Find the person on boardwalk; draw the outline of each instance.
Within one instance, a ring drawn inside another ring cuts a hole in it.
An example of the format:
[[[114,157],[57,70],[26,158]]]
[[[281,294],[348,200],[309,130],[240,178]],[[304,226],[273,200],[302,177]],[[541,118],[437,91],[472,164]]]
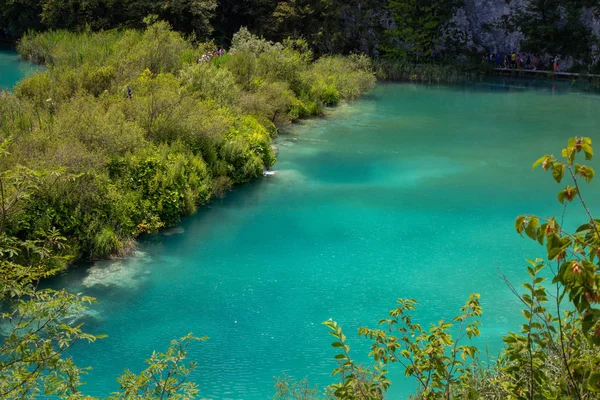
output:
[[[559,72],[559,59],[558,54],[556,57],[555,55],[554,62],[554,72]]]
[[[506,56],[505,54],[504,61],[504,68],[507,69],[509,68],[510,60],[508,53]]]
[[[534,55],[533,58],[533,64],[532,66],[534,71],[537,70],[537,56]]]
[[[517,60],[517,56],[515,52],[513,52],[511,56],[511,68],[515,68]]]
[[[521,69],[521,67],[522,59],[520,55],[518,55],[517,58],[516,63],[517,61],[517,69]]]
[[[501,54],[498,53],[496,57],[496,66],[497,68],[501,67],[502,59]]]

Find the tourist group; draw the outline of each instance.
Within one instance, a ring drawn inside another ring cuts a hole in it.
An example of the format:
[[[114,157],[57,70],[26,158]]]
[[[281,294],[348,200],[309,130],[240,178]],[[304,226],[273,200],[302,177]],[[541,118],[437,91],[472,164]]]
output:
[[[482,55],[482,63],[489,63],[496,66],[496,68],[515,69],[524,69],[537,70],[540,62],[537,56],[525,55],[514,52],[511,55],[507,54],[503,55],[499,53],[492,53],[488,55]],[[560,58],[556,55],[553,60],[553,68],[554,72],[558,72],[560,69]]]

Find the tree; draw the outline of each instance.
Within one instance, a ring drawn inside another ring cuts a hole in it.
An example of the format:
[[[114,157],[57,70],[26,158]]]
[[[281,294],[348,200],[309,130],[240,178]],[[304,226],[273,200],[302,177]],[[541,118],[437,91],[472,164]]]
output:
[[[201,40],[208,40],[213,30],[211,19],[214,17],[217,6],[217,0],[171,0],[162,2],[150,1],[151,10],[161,18],[171,23],[175,30],[190,33],[195,33],[197,38]]]
[[[42,4],[37,0],[0,0],[0,28],[7,28],[10,35],[16,38],[19,37],[28,30],[32,29],[37,30],[41,29],[43,26],[41,22],[40,15],[42,11]]]
[[[578,0],[532,0],[523,8],[516,9],[514,13],[507,17],[502,25],[506,29],[518,30],[525,36],[521,46],[524,51],[542,55],[546,54],[557,55],[563,57],[572,56],[587,63],[591,62],[593,45],[597,43],[598,39],[588,27],[582,22],[582,13],[585,7],[590,6],[589,2]]]
[[[166,1],[136,0],[117,1],[111,0],[43,0],[39,1],[23,0],[0,0],[0,27],[6,26],[14,36],[18,37],[28,30],[59,29],[65,29],[81,31],[89,29],[93,30],[110,29],[120,27],[143,28],[146,16],[153,14],[170,23],[176,30],[186,33],[194,33],[198,39],[208,40],[213,30],[211,20],[215,15],[218,0],[170,0]]]
[[[272,14],[278,2],[275,0],[219,0],[215,15],[213,22],[215,28],[214,39],[217,44],[224,46],[229,45],[234,34],[244,27],[260,36],[264,36],[270,31],[272,23]]]
[[[348,1],[332,0],[323,1],[307,0],[286,0],[278,3],[273,13],[275,24],[270,32],[271,36],[277,40],[282,40],[288,37],[305,39],[317,54],[334,54],[367,53],[374,56],[376,44],[382,29],[382,23],[385,19],[385,0],[352,0]]]
[[[316,0],[289,0],[279,2],[273,13],[275,24],[271,33],[275,39],[282,40],[288,37],[296,39],[302,38],[308,41],[317,53],[343,52],[344,40],[341,16],[342,3],[335,0],[320,1]]]
[[[40,15],[42,24],[47,28],[56,29],[62,28],[69,29],[83,29],[88,27],[96,30],[110,28],[113,26],[114,17],[111,12],[111,4],[105,0],[45,0],[41,2],[42,10]]]
[[[387,7],[393,18],[395,27],[386,31],[386,41],[381,48],[388,56],[397,57],[407,57],[418,62],[422,60],[431,60],[444,43],[451,24],[451,20],[462,1],[458,0],[390,0]]]
[[[383,0],[351,0],[342,2],[341,15],[343,23],[342,28],[344,36],[344,44],[343,53],[360,53],[365,52],[371,56],[375,55],[377,45],[380,40],[384,29],[383,24],[387,17],[386,9],[387,1]]]

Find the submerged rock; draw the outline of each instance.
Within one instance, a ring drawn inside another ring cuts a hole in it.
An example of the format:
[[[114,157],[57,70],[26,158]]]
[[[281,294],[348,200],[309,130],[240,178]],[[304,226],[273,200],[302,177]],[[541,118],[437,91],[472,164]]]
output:
[[[96,262],[88,271],[88,273],[81,284],[88,289],[96,286],[115,287],[130,289],[134,289],[138,287],[140,283],[150,272],[148,268],[148,262],[152,259],[146,253],[139,251],[134,251],[130,258],[113,261],[102,261]]]

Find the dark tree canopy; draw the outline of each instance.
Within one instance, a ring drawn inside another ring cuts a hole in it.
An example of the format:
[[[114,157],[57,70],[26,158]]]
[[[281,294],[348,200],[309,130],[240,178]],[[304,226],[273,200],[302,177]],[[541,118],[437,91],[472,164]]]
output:
[[[591,61],[591,50],[598,39],[589,28],[582,22],[582,13],[587,9],[598,10],[599,4],[598,0],[531,0],[527,7],[518,10],[507,18],[506,28],[520,31],[525,37],[521,44],[522,50],[542,55],[546,54],[562,56],[572,56],[585,62]]]
[[[385,53],[395,56],[409,57],[417,61],[421,59],[432,59],[437,49],[441,48],[448,37],[451,26],[451,20],[457,9],[463,2],[459,0],[389,0],[388,8],[395,22],[395,27],[386,31],[387,40],[384,46]]]
[[[93,30],[108,29],[119,27],[143,27],[145,18],[149,15],[155,15],[160,19],[168,21],[177,30],[188,33],[195,33],[200,39],[208,39],[213,30],[211,20],[214,16],[217,5],[217,0],[169,0],[163,1],[141,0],[0,0],[0,26],[7,27],[12,35],[18,36],[29,30],[58,29],[81,30],[89,29]]]
[[[245,27],[251,32],[270,41],[282,41],[288,38],[305,40],[316,54],[335,54],[366,53],[373,56],[382,54],[414,61],[431,61],[446,57],[453,58],[469,51],[465,39],[468,34],[454,25],[456,11],[463,5],[463,0],[162,0],[0,0],[0,29],[7,29],[10,36],[17,38],[29,30],[66,29],[74,31],[96,31],[117,28],[144,28],[149,14],[168,22],[175,30],[202,41],[214,40],[215,45],[229,47],[234,33]],[[499,27],[509,32],[517,31],[523,33],[522,50],[533,53],[571,56],[589,65],[594,59],[592,51],[598,40],[584,20],[590,11],[600,16],[600,0],[530,0],[527,5],[503,17]]]

